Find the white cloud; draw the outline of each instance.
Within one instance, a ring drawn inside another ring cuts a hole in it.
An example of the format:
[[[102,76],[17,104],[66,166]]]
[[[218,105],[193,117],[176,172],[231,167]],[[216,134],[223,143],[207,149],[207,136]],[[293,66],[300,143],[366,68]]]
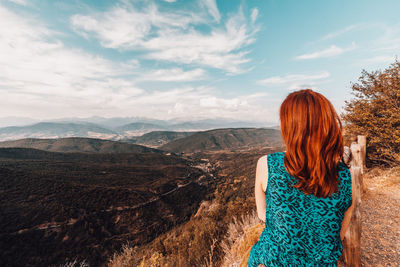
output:
[[[375,56],[365,59],[364,62],[369,63],[383,63],[387,64],[395,62],[396,56],[392,55],[377,55],[379,56]]]
[[[161,69],[152,71],[148,73],[143,74],[138,80],[154,81],[173,82],[184,81],[188,81],[201,80],[206,78],[204,70],[199,68],[187,71],[185,71],[180,68],[172,68],[170,69]]]
[[[122,77],[132,74],[138,64],[134,59],[123,64],[115,63],[98,56],[91,55],[80,50],[68,48],[57,38],[58,33],[53,31],[35,19],[20,16],[0,6],[0,25],[4,25],[1,30],[0,39],[0,90],[3,96],[0,101],[2,107],[11,106],[9,110],[2,110],[13,114],[17,107],[30,105],[29,113],[43,110],[37,107],[47,107],[48,111],[57,103],[61,105],[74,105],[82,101],[87,106],[95,106],[99,103],[111,102],[115,99],[122,99],[142,93],[142,89],[137,88],[133,82]]]
[[[330,77],[330,73],[326,71],[323,71],[318,73],[312,74],[291,74],[283,76],[275,76],[267,78],[263,80],[258,81],[257,84],[265,86],[278,86],[283,87],[290,90],[295,90],[303,88],[315,88],[315,85],[325,79]]]
[[[19,5],[27,6],[28,4],[29,3],[25,0],[9,0],[7,1],[12,2]]]
[[[242,50],[255,41],[254,34],[258,31],[254,26],[248,25],[241,8],[236,14],[231,15],[223,25],[211,26],[211,22],[204,19],[208,16],[190,11],[180,12],[173,10],[162,12],[152,3],[140,10],[131,6],[117,6],[106,12],[86,15],[74,15],[71,19],[71,23],[75,31],[87,37],[94,35],[104,47],[126,50],[141,51],[145,58],[185,64],[194,64],[223,70],[229,73],[243,73],[242,65],[250,60],[246,56],[249,51]],[[213,16],[218,21],[220,17],[215,1],[206,1],[207,9]],[[201,32],[195,29],[194,25],[204,25],[211,27],[209,32]]]
[[[353,30],[362,28],[362,24],[355,24],[346,27],[340,30],[332,32],[323,36],[320,40],[323,41],[333,39]]]
[[[176,0],[163,0],[166,2],[172,3],[178,1]]]
[[[400,44],[400,24],[389,25],[383,24],[380,24],[376,25],[371,25],[371,27],[375,27],[380,29],[379,30],[383,34],[377,38],[375,38],[371,45],[372,45],[372,50],[381,52],[383,51],[387,53],[390,52],[395,53],[399,56]]]
[[[259,12],[257,8],[253,8],[251,14],[251,19],[252,23],[254,23],[258,17]]]
[[[308,75],[304,74],[293,74],[282,76],[276,76],[265,79],[258,82],[260,84],[265,85],[282,84],[295,82],[304,81],[311,81],[318,80],[330,77],[330,73],[326,71],[325,71],[315,74]]]
[[[232,97],[218,96],[218,91],[213,88],[199,87],[193,87],[175,88],[151,91],[146,91],[136,86],[139,63],[136,59],[128,60],[122,64],[113,62],[99,56],[94,56],[83,51],[66,47],[59,38],[59,34],[53,31],[36,19],[18,15],[0,6],[0,25],[4,25],[0,35],[0,89],[2,96],[0,100],[1,111],[0,116],[28,116],[40,119],[49,119],[63,117],[78,117],[95,115],[108,117],[117,116],[149,116],[161,119],[169,119],[179,117],[189,119],[195,117],[209,118],[218,117],[231,118],[247,120],[251,118],[261,121],[265,120],[265,114],[269,114],[271,110],[265,107],[265,93]],[[204,78],[205,71],[199,68],[188,70],[178,68],[154,70],[154,79],[162,81],[183,81]],[[231,44],[230,50],[239,44]]]
[[[218,9],[217,5],[216,0],[201,0],[200,3],[202,3],[207,9],[209,13],[214,19],[217,22],[219,22],[221,18],[221,16]]]
[[[332,45],[328,48],[318,51],[310,53],[304,54],[296,57],[294,58],[298,60],[311,59],[334,57],[340,55],[344,53],[355,49],[356,47],[355,43],[352,43],[351,47],[343,48],[339,47],[335,45]]]

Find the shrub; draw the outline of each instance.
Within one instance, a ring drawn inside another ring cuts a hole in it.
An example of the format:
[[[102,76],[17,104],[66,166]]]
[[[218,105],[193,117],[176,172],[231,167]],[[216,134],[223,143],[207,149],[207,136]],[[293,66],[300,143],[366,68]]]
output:
[[[363,70],[358,83],[352,84],[352,94],[356,97],[345,103],[345,111],[342,115],[345,125],[346,134],[351,135],[361,134],[367,136],[367,164],[373,164],[398,165],[400,162],[400,62],[396,60],[387,69],[370,72]]]
[[[247,266],[248,259],[250,254],[251,247],[257,242],[264,227],[263,223],[259,220],[255,211],[251,213],[246,215],[242,215],[238,217],[234,217],[232,222],[229,225],[227,233],[225,237],[221,242],[221,246],[223,250],[224,258],[221,265],[223,267],[234,266],[238,266],[242,267]]]

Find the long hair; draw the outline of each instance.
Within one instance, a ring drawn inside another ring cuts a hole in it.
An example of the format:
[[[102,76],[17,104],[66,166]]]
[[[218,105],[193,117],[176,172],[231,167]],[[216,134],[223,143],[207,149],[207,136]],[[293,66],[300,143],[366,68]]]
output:
[[[326,197],[331,195],[337,190],[339,182],[338,175],[339,162],[343,159],[343,148],[342,125],[340,119],[331,103],[322,95],[309,89],[292,92],[286,98],[281,105],[280,110],[281,132],[284,141],[286,145],[286,151],[284,162],[287,172],[298,179],[298,183],[292,186],[299,189],[308,195],[312,194],[318,197]]]

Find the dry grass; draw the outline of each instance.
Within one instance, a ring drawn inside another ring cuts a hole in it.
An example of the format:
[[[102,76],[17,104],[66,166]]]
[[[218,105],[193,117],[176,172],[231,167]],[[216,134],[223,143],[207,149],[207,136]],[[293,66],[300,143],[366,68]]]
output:
[[[238,266],[243,267],[247,266],[248,258],[250,254],[251,247],[258,241],[260,235],[264,228],[264,225],[260,221],[255,212],[238,218],[234,218],[232,223],[229,225],[226,237],[221,243],[221,246],[225,255],[223,262],[221,266],[225,267],[232,266]]]
[[[124,245],[120,254],[115,253],[108,263],[107,267],[131,267],[135,266],[142,267],[173,267],[173,265],[160,253],[156,251],[150,252],[150,255],[148,257],[144,256],[138,264],[137,261],[137,254],[134,248],[127,245]]]
[[[62,267],[89,267],[89,264],[85,261],[87,260],[80,261],[76,259],[75,260],[67,262],[64,264],[59,266]]]
[[[396,185],[400,185],[400,165],[395,167],[383,169],[379,167],[374,168],[369,170],[364,176],[364,179],[369,179],[373,180],[374,187],[375,186],[380,186],[378,187],[384,186],[384,187]]]
[[[120,254],[116,253],[114,253],[113,257],[109,260],[108,267],[123,267],[134,266],[134,261],[133,261],[135,253],[134,248],[130,247],[131,246],[124,245]]]

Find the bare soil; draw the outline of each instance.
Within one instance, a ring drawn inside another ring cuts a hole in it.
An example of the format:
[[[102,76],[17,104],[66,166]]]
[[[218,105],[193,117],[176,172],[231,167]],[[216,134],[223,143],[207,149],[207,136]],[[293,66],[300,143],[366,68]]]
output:
[[[362,266],[372,266],[376,267],[383,266],[400,266],[400,167],[388,170],[372,169],[363,175],[366,190],[362,196],[362,212],[361,258]]]

